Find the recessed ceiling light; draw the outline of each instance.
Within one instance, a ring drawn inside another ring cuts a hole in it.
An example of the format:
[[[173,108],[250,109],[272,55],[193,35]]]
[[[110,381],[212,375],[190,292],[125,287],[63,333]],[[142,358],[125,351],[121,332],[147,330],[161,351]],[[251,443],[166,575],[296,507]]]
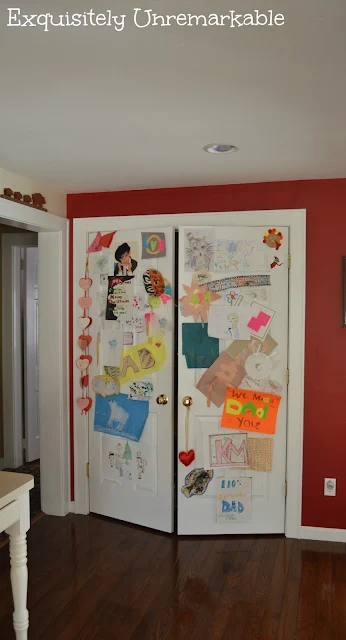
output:
[[[205,146],[203,148],[206,152],[211,153],[220,154],[225,153],[229,153],[238,151],[237,147],[231,144],[219,143],[213,143]]]

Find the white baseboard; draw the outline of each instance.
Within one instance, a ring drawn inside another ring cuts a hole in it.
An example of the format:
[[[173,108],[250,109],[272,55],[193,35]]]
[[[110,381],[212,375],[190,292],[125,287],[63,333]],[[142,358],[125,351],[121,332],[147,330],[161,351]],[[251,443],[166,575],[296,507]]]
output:
[[[75,513],[75,503],[74,501],[70,501],[69,506],[69,513]]]
[[[322,541],[337,542],[346,543],[346,529],[339,529],[329,528],[315,527],[301,526],[301,539]]]

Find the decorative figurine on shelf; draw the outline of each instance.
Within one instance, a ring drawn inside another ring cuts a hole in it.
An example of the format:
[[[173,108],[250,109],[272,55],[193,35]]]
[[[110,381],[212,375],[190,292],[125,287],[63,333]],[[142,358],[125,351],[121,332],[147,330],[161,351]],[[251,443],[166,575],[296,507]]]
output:
[[[6,198],[11,198],[13,195],[13,191],[9,188],[4,188],[4,196],[8,197]]]
[[[23,202],[26,204],[30,204],[32,203],[32,199],[30,195],[24,195],[23,198]]]
[[[33,195],[32,193],[32,202],[34,206],[42,209],[44,204],[46,204],[46,201],[42,194],[38,193],[34,193]]]
[[[35,193],[31,195],[26,194],[22,196],[21,192],[17,191],[13,192],[11,188],[4,188],[3,195],[0,195],[0,197],[6,199],[10,200],[15,201],[21,204],[39,209],[43,211],[48,211],[43,206],[46,202],[45,198],[39,193]]]
[[[21,201],[22,199],[22,195],[19,191],[15,191],[17,192],[14,192],[13,196],[15,200]]]

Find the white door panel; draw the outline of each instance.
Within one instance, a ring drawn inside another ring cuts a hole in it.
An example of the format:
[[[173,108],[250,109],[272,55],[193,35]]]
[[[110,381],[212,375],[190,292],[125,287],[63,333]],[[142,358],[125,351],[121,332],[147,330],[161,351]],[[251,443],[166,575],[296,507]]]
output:
[[[87,416],[89,434],[90,492],[90,511],[110,517],[156,529],[169,532],[173,530],[173,383],[173,299],[162,305],[157,313],[164,314],[167,321],[166,329],[162,337],[167,349],[167,358],[162,368],[157,372],[139,379],[151,380],[154,388],[152,397],[149,402],[149,415],[139,442],[133,442],[119,436],[94,431],[95,403],[95,395],[90,386],[93,376],[102,374],[102,367],[97,364],[96,344],[98,332],[102,327],[107,328],[107,320],[100,321],[97,306],[97,295],[101,290],[100,279],[88,273],[93,281],[88,293],[93,302],[88,312],[93,321],[89,328],[89,334],[92,338],[88,352],[92,356],[93,360],[89,368],[89,395],[93,401],[92,407]],[[166,249],[166,256],[158,258],[141,259],[141,229],[131,229],[129,219],[129,230],[117,230],[109,251],[111,256],[110,269],[114,258],[113,242],[138,242],[138,263],[134,279],[134,295],[143,292],[143,273],[150,268],[157,269],[173,285],[174,269],[173,229],[167,228],[153,230],[165,233]],[[86,254],[75,257],[81,271],[75,274],[76,283],[83,275]],[[85,234],[85,251],[97,233]],[[168,395],[168,405],[157,404],[157,399],[161,394]],[[121,386],[120,392],[127,395],[130,391],[129,383]],[[145,332],[136,337],[135,344],[147,340]],[[75,345],[76,360],[82,354]],[[77,315],[81,315],[76,299]],[[82,293],[78,290],[77,299]],[[114,230],[108,229],[103,234]]]
[[[270,279],[270,286],[234,288],[235,294],[242,295],[241,308],[255,301],[266,307],[275,311],[268,333],[278,345],[272,351],[270,360],[274,363],[267,384],[267,393],[281,395],[275,435],[247,432],[248,438],[273,438],[272,472],[266,472],[225,467],[212,469],[213,475],[204,494],[187,497],[181,490],[185,483],[186,476],[194,469],[211,469],[211,465],[207,466],[206,452],[208,436],[217,434],[224,435],[237,433],[232,429],[226,429],[220,426],[223,409],[223,401],[219,408],[212,402],[207,407],[207,397],[195,387],[207,369],[187,368],[186,359],[182,352],[182,323],[193,323],[194,319],[179,312],[178,387],[178,452],[185,451],[185,423],[187,410],[182,404],[182,398],[187,395],[194,400],[189,412],[189,436],[188,449],[194,449],[195,459],[187,468],[178,459],[178,534],[192,534],[284,533],[285,515],[286,432],[287,396],[286,378],[288,337],[288,228],[280,228],[285,240],[278,250],[269,248],[263,241],[267,227],[245,227],[217,227],[211,232],[215,234],[214,246],[220,240],[239,241],[243,240],[256,247],[248,258],[229,264],[218,262],[218,271],[212,262],[210,268],[211,278],[215,280],[242,275],[267,275]],[[217,522],[217,496],[222,480],[242,478],[252,478],[252,510],[250,522]],[[185,235],[197,228],[181,227],[179,232],[179,299],[185,295],[182,285],[190,285],[193,273],[191,268],[186,269]],[[246,375],[239,384],[239,388],[264,391],[263,382],[257,383]],[[220,298],[210,305],[226,305],[226,294],[231,292],[229,288],[219,292]],[[219,350],[220,354],[233,342],[220,339]],[[279,258],[279,264],[272,267],[275,257]],[[197,261],[197,266],[201,267],[202,263]]]

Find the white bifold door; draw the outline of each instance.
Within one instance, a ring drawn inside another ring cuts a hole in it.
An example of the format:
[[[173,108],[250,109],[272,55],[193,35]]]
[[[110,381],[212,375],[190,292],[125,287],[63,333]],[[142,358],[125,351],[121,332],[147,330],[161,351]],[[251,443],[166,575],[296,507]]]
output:
[[[173,530],[173,310],[174,264],[173,231],[169,228],[115,230],[112,226],[105,230],[103,218],[103,230],[85,234],[84,252],[79,249],[75,262],[75,300],[79,315],[76,319],[76,397],[77,428],[86,418],[89,432],[90,511],[124,521],[167,532]]]
[[[283,533],[285,524],[285,488],[286,454],[288,296],[288,228],[270,229],[263,227],[216,227],[179,228],[179,323],[178,390],[178,534],[216,534]]]

